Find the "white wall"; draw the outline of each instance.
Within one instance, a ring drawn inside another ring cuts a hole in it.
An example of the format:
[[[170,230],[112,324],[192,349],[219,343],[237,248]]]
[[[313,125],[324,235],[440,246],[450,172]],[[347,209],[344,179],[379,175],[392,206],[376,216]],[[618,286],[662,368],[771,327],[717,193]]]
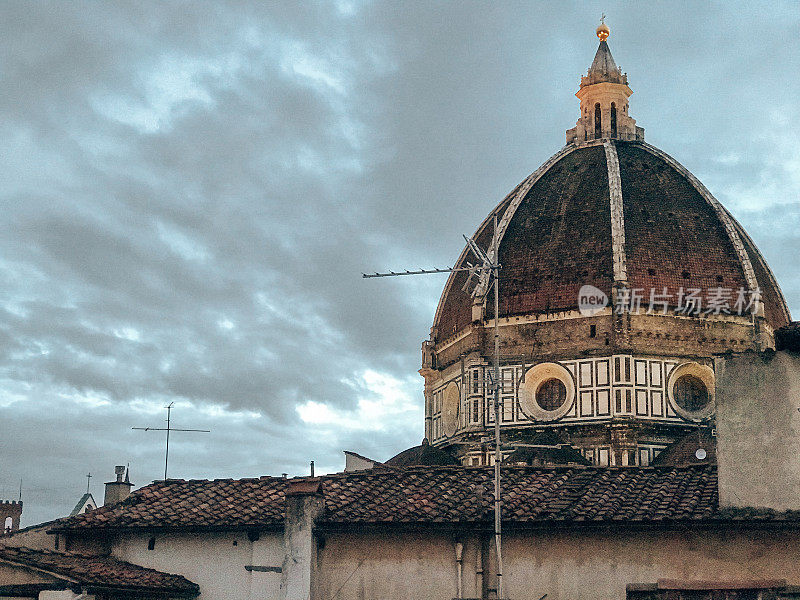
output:
[[[155,535],[156,540],[154,550],[148,550],[149,534],[125,534],[113,543],[112,552],[115,557],[149,568],[182,575],[200,586],[200,600],[257,600],[279,598],[281,574],[274,572],[247,572],[244,565],[281,567],[284,558],[283,547],[283,531],[266,533],[262,532],[258,541],[250,542],[245,532],[229,533],[168,533]]]

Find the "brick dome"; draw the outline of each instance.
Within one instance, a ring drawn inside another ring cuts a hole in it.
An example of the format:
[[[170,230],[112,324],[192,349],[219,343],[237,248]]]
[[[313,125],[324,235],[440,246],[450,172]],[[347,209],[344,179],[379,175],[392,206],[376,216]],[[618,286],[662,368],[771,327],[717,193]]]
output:
[[[577,124],[566,131],[566,145],[508,194],[486,218],[456,262],[460,269],[452,272],[442,293],[429,339],[423,341],[421,373],[425,380],[425,432],[432,445],[448,451],[465,465],[492,464],[483,442],[498,418],[506,449],[515,459],[529,456],[531,434],[554,433],[581,452],[590,463],[601,465],[648,465],[675,441],[714,429],[717,356],[730,352],[762,351],[791,344],[790,315],[778,284],[756,246],[732,216],[691,173],[670,156],[644,141],[644,129],[629,115],[629,80],[611,56],[604,29],[597,53],[576,94],[581,106]],[[486,257],[499,266],[499,318],[495,320],[493,274],[472,268]]]
[[[494,214],[499,218],[499,259],[501,264],[500,317],[561,313],[578,309],[578,292],[583,285],[591,284],[611,297],[615,285],[634,289],[666,291],[675,299],[681,288],[713,289],[748,290],[761,289],[764,319],[774,330],[790,322],[789,311],[779,287],[766,262],[743,228],[691,173],[665,153],[644,142],[602,138],[582,145],[573,143],[566,146],[518,186],[492,211],[473,237],[483,249],[491,245]],[[464,272],[453,272],[445,287],[434,319],[433,340],[435,344],[462,331],[474,321],[473,296],[463,289],[468,275]],[[480,319],[493,319],[491,301],[484,305]],[[457,261],[459,267],[474,259],[466,248]]]

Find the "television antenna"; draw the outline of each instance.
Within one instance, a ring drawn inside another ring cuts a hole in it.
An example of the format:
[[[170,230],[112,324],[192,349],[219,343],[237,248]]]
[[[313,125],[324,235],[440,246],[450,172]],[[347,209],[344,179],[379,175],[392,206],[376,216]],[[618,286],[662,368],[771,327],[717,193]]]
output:
[[[493,283],[494,291],[494,343],[493,366],[494,375],[492,385],[494,392],[493,406],[494,418],[494,442],[495,450],[494,473],[494,527],[497,562],[497,597],[503,600],[503,576],[500,484],[501,478],[500,465],[502,458],[500,432],[500,406],[502,401],[500,396],[499,337],[499,271],[501,267],[499,260],[499,243],[497,214],[495,212],[493,235],[488,253],[479,247],[474,239],[463,236],[471,253],[475,256],[478,262],[474,265],[468,262],[466,267],[461,267],[409,270],[367,274],[362,272],[362,278],[387,277],[468,271],[469,275],[462,289],[466,293],[476,278],[476,284],[470,293],[474,297],[481,293],[488,293],[489,288]]]
[[[166,428],[144,427],[132,427],[133,430],[152,431],[166,431],[165,456],[164,480],[167,480],[169,452],[169,447],[170,433],[174,431],[181,432],[199,432],[210,433],[210,430],[194,429],[180,429],[171,427],[171,411],[174,405],[174,402],[170,402],[170,404],[164,407],[167,411]]]

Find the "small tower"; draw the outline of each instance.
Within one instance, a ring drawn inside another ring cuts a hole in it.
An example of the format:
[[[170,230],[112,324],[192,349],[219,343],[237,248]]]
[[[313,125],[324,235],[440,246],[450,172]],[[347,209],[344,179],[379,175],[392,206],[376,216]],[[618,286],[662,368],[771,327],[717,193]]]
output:
[[[627,77],[616,64],[606,41],[610,33],[608,26],[603,21],[596,31],[600,43],[593,62],[585,76],[581,78],[580,88],[576,95],[580,101],[581,115],[574,128],[567,130],[566,135],[567,144],[583,145],[597,139],[644,140],[644,129],[635,125],[635,120],[628,115],[628,99],[633,92],[628,86]]]
[[[21,501],[0,501],[0,520],[2,520],[3,528],[3,534],[9,534],[19,529],[21,516],[23,507],[23,502]]]

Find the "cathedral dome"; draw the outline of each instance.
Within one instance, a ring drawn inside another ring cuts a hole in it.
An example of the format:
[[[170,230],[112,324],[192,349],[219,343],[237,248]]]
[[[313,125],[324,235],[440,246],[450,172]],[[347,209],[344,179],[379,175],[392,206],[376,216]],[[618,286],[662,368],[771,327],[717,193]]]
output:
[[[555,433],[596,465],[647,465],[674,442],[699,429],[710,433],[715,419],[716,357],[727,352],[759,351],[795,343],[788,308],[773,274],[747,233],[696,177],[669,155],[644,141],[644,131],[629,114],[628,76],[617,66],[607,44],[608,28],[600,29],[597,52],[576,94],[580,102],[580,119],[566,133],[566,145],[508,194],[481,224],[460,255],[442,293],[429,339],[423,342],[421,375],[425,378],[425,437],[467,465],[490,464],[493,459],[482,446],[487,431],[502,428],[509,460],[527,460],[533,447],[550,461],[564,444],[530,442],[531,435]]]
[[[767,264],[743,228],[690,172],[661,150],[643,142],[601,138],[581,145],[571,144],[561,150],[506,196],[473,236],[480,247],[491,247],[494,215],[498,216],[500,277],[500,318],[571,311],[579,309],[579,292],[584,285],[594,286],[611,298],[615,284],[641,291],[644,307],[652,290],[670,297],[670,306],[676,306],[681,290],[730,290],[729,306],[733,308],[738,291],[760,289],[764,319],[775,330],[790,321],[786,302]],[[445,288],[433,323],[437,342],[460,332],[476,318],[469,287],[464,288],[468,275],[465,271],[453,273]],[[475,260],[466,248],[456,264],[461,267]],[[483,316],[492,317],[490,302]]]

